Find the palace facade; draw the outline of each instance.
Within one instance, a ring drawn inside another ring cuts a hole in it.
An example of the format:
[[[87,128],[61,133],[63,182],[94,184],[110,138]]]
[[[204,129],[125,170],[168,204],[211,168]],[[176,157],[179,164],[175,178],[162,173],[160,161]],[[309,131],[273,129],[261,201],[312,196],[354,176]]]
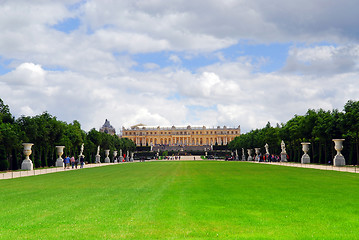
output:
[[[225,126],[222,128],[218,126],[217,128],[195,127],[191,126],[183,127],[160,127],[146,126],[142,124],[138,124],[127,129],[123,127],[122,130],[121,137],[127,138],[131,140],[138,146],[150,146],[163,145],[176,146],[176,145],[191,146],[215,145],[216,144],[221,145],[225,145],[234,139],[235,137],[240,135],[240,126],[237,128],[228,128]]]
[[[109,134],[114,135],[116,134],[116,130],[115,129],[106,118],[104,125],[98,130],[101,132],[103,132]]]

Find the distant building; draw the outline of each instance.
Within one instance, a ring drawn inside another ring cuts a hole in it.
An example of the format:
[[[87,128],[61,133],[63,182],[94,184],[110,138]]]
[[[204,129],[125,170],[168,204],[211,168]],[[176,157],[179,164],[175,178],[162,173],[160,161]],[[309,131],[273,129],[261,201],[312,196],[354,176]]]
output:
[[[98,131],[103,132],[109,134],[114,135],[116,134],[116,130],[115,129],[106,118],[104,125],[100,128],[100,130]]]
[[[189,146],[195,146],[214,145],[216,144],[221,145],[225,145],[234,139],[235,137],[240,135],[240,126],[237,128],[228,128],[225,126],[222,128],[218,126],[217,128],[207,128],[204,126],[176,126],[169,127],[151,126],[146,126],[142,124],[138,124],[127,129],[123,127],[121,137],[127,138],[131,140],[138,146],[143,145],[141,146],[149,145],[147,146],[165,145],[174,146],[178,145]]]

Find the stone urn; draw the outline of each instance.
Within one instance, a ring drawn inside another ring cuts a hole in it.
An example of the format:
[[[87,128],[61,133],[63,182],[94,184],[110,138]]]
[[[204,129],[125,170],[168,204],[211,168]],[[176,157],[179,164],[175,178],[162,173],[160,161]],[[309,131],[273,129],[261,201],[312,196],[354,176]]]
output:
[[[300,144],[302,144],[302,149],[304,153],[301,159],[301,163],[303,164],[307,164],[310,163],[310,156],[308,155],[309,147],[310,144],[312,144],[308,142],[304,142]]]
[[[247,161],[248,159],[248,161],[252,161],[253,159],[251,155],[252,153],[252,149],[247,149],[248,157]]]
[[[260,148],[255,148],[255,154],[256,152],[255,161],[258,161],[259,163],[260,159],[259,155],[260,153]]]
[[[335,144],[335,146],[334,147],[337,152],[337,153],[333,160],[333,165],[336,166],[342,166],[346,165],[344,156],[341,153],[341,152],[343,149],[343,141],[346,139],[332,139],[332,140]]]
[[[56,146],[57,153],[58,157],[55,164],[56,167],[64,167],[63,157],[62,159],[62,157],[65,146]]]
[[[105,156],[106,154],[105,163],[110,163],[110,159],[109,156],[110,150],[105,150]]]
[[[31,147],[35,144],[31,143],[25,143],[21,144],[24,146],[23,154],[25,155],[25,158],[22,163],[21,168],[23,170],[33,170],[33,164],[29,157],[30,156],[32,152]]]

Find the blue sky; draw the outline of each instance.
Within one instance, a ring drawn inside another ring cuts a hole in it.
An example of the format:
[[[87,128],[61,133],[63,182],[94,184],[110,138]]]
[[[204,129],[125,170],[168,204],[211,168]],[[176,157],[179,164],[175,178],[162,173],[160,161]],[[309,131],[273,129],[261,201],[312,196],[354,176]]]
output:
[[[134,125],[140,122],[149,125],[201,125],[214,126],[223,125],[235,127],[239,125],[244,132],[263,127],[269,121],[274,125],[288,120],[296,114],[304,114],[309,109],[341,109],[348,99],[358,100],[359,92],[358,84],[359,56],[358,32],[353,30],[353,22],[359,22],[359,17],[353,9],[359,9],[358,1],[347,0],[330,4],[323,8],[320,0],[305,0],[298,2],[276,0],[269,5],[263,0],[222,2],[199,0],[195,3],[183,0],[172,2],[162,0],[156,1],[102,1],[86,0],[47,1],[42,3],[19,0],[15,1],[4,1],[0,7],[0,90],[0,97],[8,105],[15,116],[41,114],[44,110],[69,123],[78,119],[86,130],[100,127],[105,119],[109,119],[117,129]]]
[[[78,29],[81,23],[79,18],[67,18],[56,24],[52,26],[51,27],[57,30],[68,34],[77,29]]]

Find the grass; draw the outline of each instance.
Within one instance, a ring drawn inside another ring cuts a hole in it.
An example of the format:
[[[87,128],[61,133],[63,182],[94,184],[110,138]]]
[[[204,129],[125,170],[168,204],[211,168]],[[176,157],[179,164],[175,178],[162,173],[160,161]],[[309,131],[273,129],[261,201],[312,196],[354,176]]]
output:
[[[241,162],[222,162],[208,161],[174,162],[153,162],[122,164],[104,167],[57,173],[0,181],[0,239],[215,239],[359,239],[359,174],[265,165]]]

